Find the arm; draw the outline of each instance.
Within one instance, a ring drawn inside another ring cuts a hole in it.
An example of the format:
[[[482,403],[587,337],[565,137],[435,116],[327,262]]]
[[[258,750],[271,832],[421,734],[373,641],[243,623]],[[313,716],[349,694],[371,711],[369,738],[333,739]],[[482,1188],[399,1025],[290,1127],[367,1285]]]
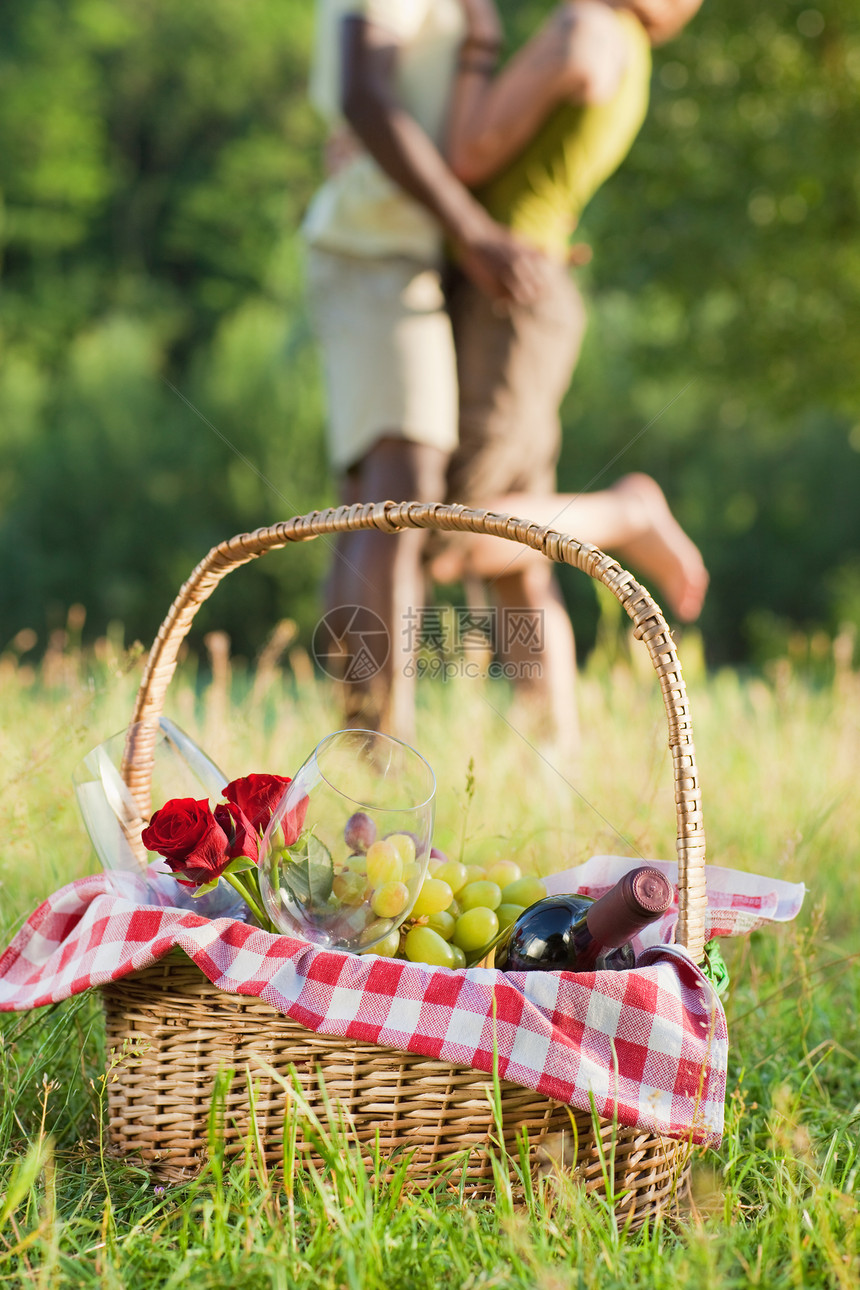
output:
[[[464,183],[474,187],[486,181],[513,159],[530,141],[551,111],[562,102],[589,104],[605,102],[616,92],[626,66],[627,52],[623,32],[611,8],[600,0],[576,0],[560,5],[531,40],[510,61],[500,74],[491,79],[492,57],[464,54],[455,83],[450,111],[447,150],[452,169]],[[472,32],[471,23],[477,0],[462,0]]]
[[[463,268],[476,284],[493,297],[527,302],[539,295],[541,280],[539,254],[518,241],[505,229],[494,222],[451,171],[432,141],[398,101],[393,82],[398,48],[386,31],[354,15],[343,19],[342,110],[352,129],[380,166],[400,187],[432,213],[460,251]]]

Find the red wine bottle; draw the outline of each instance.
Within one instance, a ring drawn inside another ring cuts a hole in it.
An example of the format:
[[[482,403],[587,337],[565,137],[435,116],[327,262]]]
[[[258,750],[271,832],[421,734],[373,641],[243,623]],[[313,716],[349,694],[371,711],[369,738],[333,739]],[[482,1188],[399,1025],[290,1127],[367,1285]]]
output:
[[[496,945],[494,959],[496,968],[508,972],[532,970],[586,972],[598,970],[621,970],[634,966],[634,953],[629,943],[632,937],[663,914],[672,904],[673,888],[661,872],[650,867],[641,867],[627,873],[612,889],[597,900],[578,895],[555,895],[539,900],[520,915]]]

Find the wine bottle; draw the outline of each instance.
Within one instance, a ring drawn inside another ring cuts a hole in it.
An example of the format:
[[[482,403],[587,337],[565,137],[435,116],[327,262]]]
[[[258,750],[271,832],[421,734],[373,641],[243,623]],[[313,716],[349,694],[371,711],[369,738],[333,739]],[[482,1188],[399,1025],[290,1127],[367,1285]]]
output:
[[[495,946],[494,967],[507,972],[534,970],[585,972],[599,970],[621,970],[634,966],[634,954],[629,942],[640,930],[659,917],[671,906],[674,889],[660,871],[646,866],[628,872],[612,889],[597,900],[576,894],[550,896],[538,901],[523,912]]]

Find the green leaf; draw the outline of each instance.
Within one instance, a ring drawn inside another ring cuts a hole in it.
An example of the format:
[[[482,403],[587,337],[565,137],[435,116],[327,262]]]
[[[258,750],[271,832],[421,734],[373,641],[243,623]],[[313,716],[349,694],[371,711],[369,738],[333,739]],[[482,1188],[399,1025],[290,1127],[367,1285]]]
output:
[[[280,883],[294,899],[308,906],[325,904],[331,894],[333,879],[333,861],[329,849],[313,833],[306,833],[285,853],[290,862],[281,868]]]
[[[195,899],[207,894],[215,889],[218,885],[218,881],[217,877],[215,880],[201,885],[194,890],[191,894]]]
[[[45,1166],[50,1149],[45,1140],[33,1144],[25,1157],[17,1162],[12,1168],[7,1188],[0,1205],[0,1227],[4,1227],[8,1220],[25,1201],[38,1180],[39,1175]]]
[[[256,867],[255,862],[250,858],[246,856],[240,856],[233,859],[222,873],[229,874],[237,874]]]

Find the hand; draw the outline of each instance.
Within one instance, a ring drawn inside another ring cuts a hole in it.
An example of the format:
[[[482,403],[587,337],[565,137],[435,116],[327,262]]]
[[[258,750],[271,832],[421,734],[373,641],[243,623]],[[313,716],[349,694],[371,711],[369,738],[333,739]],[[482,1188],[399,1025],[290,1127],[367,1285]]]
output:
[[[590,263],[593,257],[593,252],[591,246],[583,242],[577,242],[571,244],[568,249],[567,263],[569,267],[581,267]]]
[[[528,305],[534,303],[546,289],[548,261],[540,251],[517,238],[502,226],[488,219],[486,228],[477,236],[460,244],[462,269],[474,284],[496,301]]]

